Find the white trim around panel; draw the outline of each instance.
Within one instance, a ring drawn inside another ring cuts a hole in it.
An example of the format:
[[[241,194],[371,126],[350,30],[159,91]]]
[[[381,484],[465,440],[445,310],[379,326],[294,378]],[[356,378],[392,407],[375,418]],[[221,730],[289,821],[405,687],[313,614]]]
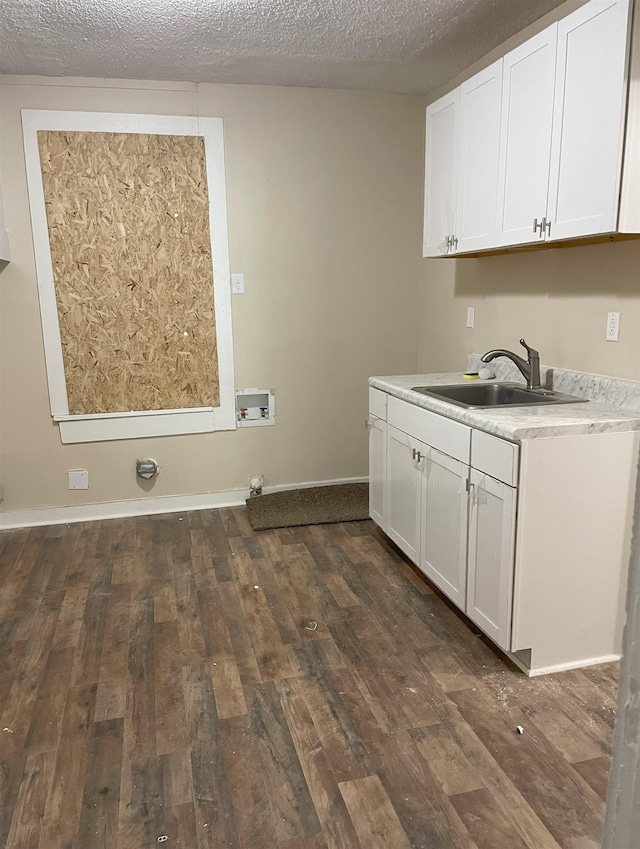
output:
[[[70,443],[231,430],[236,427],[232,328],[223,126],[222,118],[28,110],[22,110],[22,118],[28,189],[32,220],[33,238],[49,391],[51,415],[59,424],[62,443]],[[202,136],[204,140],[209,197],[210,233],[214,274],[214,299],[219,377],[220,407],[74,416],[69,412],[43,186],[37,137],[38,130]]]

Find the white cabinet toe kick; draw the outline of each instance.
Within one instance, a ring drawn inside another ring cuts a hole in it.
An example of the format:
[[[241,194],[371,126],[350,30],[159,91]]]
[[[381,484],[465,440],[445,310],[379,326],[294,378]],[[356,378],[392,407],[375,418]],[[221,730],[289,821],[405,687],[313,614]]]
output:
[[[527,674],[533,676],[619,659],[620,655],[639,433],[630,431],[534,438],[511,442],[370,387],[369,398],[370,516],[421,572]]]

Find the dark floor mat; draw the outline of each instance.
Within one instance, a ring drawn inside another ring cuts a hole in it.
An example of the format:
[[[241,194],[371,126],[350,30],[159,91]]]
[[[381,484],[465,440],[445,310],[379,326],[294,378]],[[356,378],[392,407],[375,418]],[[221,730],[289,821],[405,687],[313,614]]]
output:
[[[296,489],[263,495],[247,499],[246,506],[249,520],[254,530],[263,530],[273,528],[364,520],[369,518],[369,485],[365,482]]]

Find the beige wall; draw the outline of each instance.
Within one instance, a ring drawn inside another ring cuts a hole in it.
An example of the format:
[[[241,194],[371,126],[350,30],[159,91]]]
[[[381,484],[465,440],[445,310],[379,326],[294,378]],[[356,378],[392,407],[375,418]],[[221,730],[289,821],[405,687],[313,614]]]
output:
[[[522,353],[518,340],[522,337],[541,352],[542,363],[576,370],[640,380],[640,240],[471,259],[423,259],[420,310],[419,372],[464,370],[468,353],[482,353],[492,347],[505,347]],[[620,342],[605,342],[606,316],[609,311],[621,312]],[[469,306],[475,307],[475,329],[466,329],[466,311]]]
[[[249,473],[264,472],[267,485],[357,477],[367,474],[366,381],[371,374],[413,372],[416,365],[420,254],[423,111],[420,98],[370,93],[265,87],[97,82],[6,77],[0,90],[0,175],[13,261],[0,275],[0,392],[3,511],[146,497],[134,478],[135,458],[150,455],[162,465],[151,496],[163,496],[245,489]],[[275,387],[277,425],[224,433],[63,446],[50,418],[25,177],[19,112],[20,108],[213,115],[224,118],[227,176],[231,271],[245,273],[247,294],[233,298],[236,387]],[[68,492],[67,469],[89,469],[89,492]]]

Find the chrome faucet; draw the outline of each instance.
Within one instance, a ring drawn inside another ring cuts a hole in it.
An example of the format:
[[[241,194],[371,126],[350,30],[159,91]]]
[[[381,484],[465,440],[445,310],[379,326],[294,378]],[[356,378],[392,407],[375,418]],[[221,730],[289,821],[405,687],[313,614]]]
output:
[[[481,357],[482,362],[487,363],[498,357],[504,356],[511,360],[518,368],[526,380],[528,389],[540,389],[540,360],[538,351],[528,346],[524,339],[519,339],[520,343],[526,349],[528,357],[527,361],[518,355],[510,351],[502,349],[490,350]]]

